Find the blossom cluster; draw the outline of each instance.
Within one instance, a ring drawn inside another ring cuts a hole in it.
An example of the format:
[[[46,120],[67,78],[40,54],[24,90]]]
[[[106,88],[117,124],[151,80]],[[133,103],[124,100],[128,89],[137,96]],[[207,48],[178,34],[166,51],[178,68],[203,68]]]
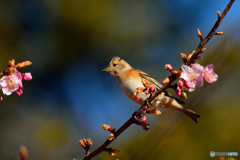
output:
[[[181,97],[182,93],[186,92],[191,92],[195,90],[196,86],[199,87],[203,86],[204,80],[209,83],[213,83],[217,81],[218,77],[218,76],[214,71],[214,65],[212,64],[210,64],[205,67],[204,67],[199,64],[194,64],[190,67],[185,65],[182,65],[181,70],[182,68],[182,72],[181,74],[178,82],[177,83],[176,94]]]
[[[30,72],[21,74],[20,72],[15,72],[11,75],[7,76],[3,76],[0,80],[0,89],[2,90],[3,94],[8,95],[10,95],[15,92],[16,94],[20,96],[22,93],[23,95],[23,88],[22,79],[29,81],[32,79],[32,76]]]
[[[135,88],[138,90],[136,91],[138,92],[134,93],[134,97],[135,97],[137,101],[140,101],[141,98],[140,95],[141,92],[145,92],[146,96],[147,95],[151,93],[155,92],[155,89],[152,84],[145,79],[144,80],[143,78],[142,83],[144,86],[145,87],[139,87]]]
[[[8,96],[15,92],[19,97],[22,93],[23,95],[23,85],[22,81],[23,79],[28,81],[32,80],[32,76],[30,72],[24,73],[19,72],[18,69],[21,69],[30,65],[31,65],[31,63],[30,61],[26,61],[16,64],[14,59],[13,59],[9,61],[7,66],[3,73],[0,73],[0,75],[5,75],[0,80],[0,90],[2,90],[3,94]],[[2,101],[2,99],[4,98],[0,97]]]

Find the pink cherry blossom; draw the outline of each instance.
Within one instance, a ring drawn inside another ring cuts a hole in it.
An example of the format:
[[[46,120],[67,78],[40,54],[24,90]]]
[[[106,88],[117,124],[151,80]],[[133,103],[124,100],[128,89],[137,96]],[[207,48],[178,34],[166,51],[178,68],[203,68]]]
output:
[[[217,81],[218,77],[218,76],[214,71],[214,66],[215,65],[212,64],[208,65],[204,68],[203,73],[204,80],[208,82],[209,83],[213,83]]]
[[[202,74],[204,67],[199,64],[193,64],[192,67],[186,66],[187,65],[182,65],[181,70],[182,68],[183,73],[181,74],[181,78],[185,80],[188,84],[189,87],[192,86],[190,91],[193,91],[194,90],[196,86],[201,87],[203,84],[203,79]]]
[[[17,94],[20,95],[22,94],[23,85],[22,84],[22,76],[20,72],[15,72],[11,75],[2,77],[0,80],[0,87],[5,95],[11,95],[12,93],[17,91]]]
[[[30,72],[25,73],[23,75],[23,79],[28,81],[32,80],[32,76]]]

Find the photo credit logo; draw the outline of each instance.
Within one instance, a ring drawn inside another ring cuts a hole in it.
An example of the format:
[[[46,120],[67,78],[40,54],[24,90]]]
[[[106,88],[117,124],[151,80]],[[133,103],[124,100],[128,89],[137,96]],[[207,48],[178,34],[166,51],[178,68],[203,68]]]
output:
[[[219,156],[238,156],[238,152],[217,152],[211,151],[210,153],[210,157]]]

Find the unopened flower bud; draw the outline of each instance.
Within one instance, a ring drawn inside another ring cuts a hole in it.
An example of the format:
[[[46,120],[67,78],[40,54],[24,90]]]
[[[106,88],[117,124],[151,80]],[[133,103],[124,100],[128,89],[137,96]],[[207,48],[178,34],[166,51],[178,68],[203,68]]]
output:
[[[199,29],[197,29],[197,32],[200,39],[202,42],[203,38],[202,35]]]
[[[144,115],[142,119],[141,119],[144,124],[147,120],[147,117]]]
[[[3,101],[3,97],[1,95],[0,97],[0,102],[2,102]]]
[[[171,65],[170,64],[166,64],[165,67],[166,70],[173,71],[173,69]]]
[[[225,33],[222,31],[218,31],[220,32],[216,32],[213,34],[218,35],[223,35]]]
[[[110,135],[109,133],[108,140],[110,140],[110,141],[114,139],[115,137],[113,133],[111,133]]]
[[[25,61],[17,64],[17,68],[20,69],[28,66],[32,64],[33,63],[29,61]]]
[[[170,81],[169,77],[167,77],[161,82],[164,84],[168,84]]]
[[[177,83],[177,84],[179,87],[183,87],[184,86],[184,82],[181,78]]]
[[[80,142],[78,142],[80,146],[82,146],[84,149],[86,147],[82,139],[80,140],[78,141]]]
[[[107,131],[108,130],[112,128],[108,125],[104,124],[102,126],[103,129]]]
[[[191,51],[193,52],[189,54],[187,58],[187,60],[191,59],[192,55],[197,51],[195,50],[193,51]]]
[[[155,88],[153,87],[149,88],[151,89],[151,92],[155,92]]]
[[[206,49],[207,48],[202,48],[200,51],[201,53],[205,51]]]
[[[146,95],[149,94],[149,89],[146,89],[145,92]]]
[[[26,72],[28,73],[23,73],[23,79],[28,81],[32,80],[32,76],[30,72]]]
[[[15,91],[15,93],[19,96],[21,96],[23,93],[23,89],[19,86],[18,90]]]
[[[11,59],[13,60],[9,60],[8,65],[10,67],[16,66],[15,65],[15,59]]]
[[[220,11],[217,11],[218,15],[219,20],[221,17],[222,16]]]
[[[187,59],[185,58],[187,58],[185,53],[180,53],[181,58],[185,60]]]
[[[140,96],[139,92],[137,95],[136,93],[136,100],[139,101],[141,97]]]
[[[90,138],[86,139],[84,139],[85,145],[89,147],[92,145],[92,142]]]
[[[182,92],[179,86],[178,86],[176,90],[176,94],[179,96],[181,96]]]

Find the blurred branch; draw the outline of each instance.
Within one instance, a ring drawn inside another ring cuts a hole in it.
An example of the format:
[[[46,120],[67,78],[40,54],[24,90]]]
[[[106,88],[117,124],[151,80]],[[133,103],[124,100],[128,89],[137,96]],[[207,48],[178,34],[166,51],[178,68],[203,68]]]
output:
[[[164,85],[161,89],[157,89],[156,92],[152,93],[148,99],[145,102],[137,111],[133,113],[131,118],[127,121],[115,132],[115,131],[110,134],[114,136],[110,138],[109,138],[99,147],[94,151],[89,154],[89,153],[82,159],[85,160],[89,160],[93,158],[99,154],[104,151],[108,151],[110,150],[106,147],[110,144],[121,134],[129,127],[133,124],[144,125],[140,124],[143,122],[139,122],[139,119],[141,119],[143,115],[148,109],[151,105],[151,102],[160,94],[165,91],[167,90],[165,89],[171,88],[172,84],[175,80],[179,78],[179,74],[175,74],[181,72],[180,68],[176,73],[172,73],[169,77],[165,78],[163,82]],[[218,11],[218,18],[214,25],[206,37],[203,39],[201,32],[198,29],[198,35],[201,41],[196,49],[191,53],[187,56],[185,54],[181,54],[181,56],[183,60],[185,65],[191,66],[197,60],[202,58],[198,56],[205,50],[204,47],[208,42],[214,35],[220,35],[224,33],[222,32],[216,32],[217,29],[221,23],[223,19],[231,7],[235,0],[231,0],[228,4],[224,10],[222,14]],[[148,130],[148,125],[146,125],[144,129]]]

